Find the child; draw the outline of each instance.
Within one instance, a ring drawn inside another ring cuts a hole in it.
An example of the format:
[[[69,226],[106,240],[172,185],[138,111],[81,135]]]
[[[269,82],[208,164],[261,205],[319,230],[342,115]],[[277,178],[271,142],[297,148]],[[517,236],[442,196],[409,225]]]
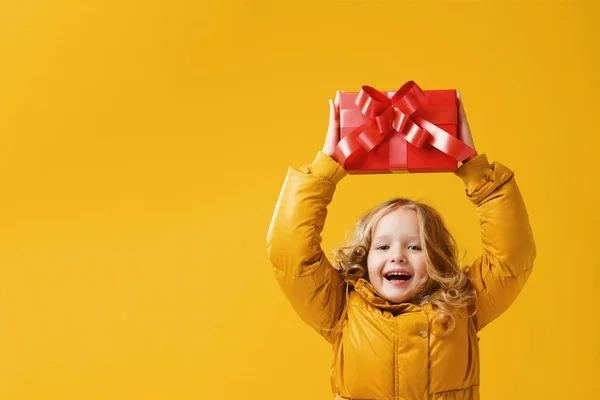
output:
[[[465,182],[467,197],[477,206],[484,252],[470,267],[461,269],[458,264],[456,245],[438,213],[429,206],[405,199],[390,200],[365,215],[359,222],[351,245],[335,252],[332,266],[319,245],[328,207],[336,185],[347,173],[332,157],[338,140],[339,121],[335,104],[330,99],[330,121],[325,145],[312,164],[288,171],[267,236],[268,252],[278,281],[299,316],[333,345],[331,384],[336,399],[479,399],[479,353],[477,332],[505,311],[514,300],[530,275],[536,251],[527,213],[512,172],[500,163],[489,164],[484,154],[467,159],[455,173]],[[459,139],[475,148],[459,95]]]

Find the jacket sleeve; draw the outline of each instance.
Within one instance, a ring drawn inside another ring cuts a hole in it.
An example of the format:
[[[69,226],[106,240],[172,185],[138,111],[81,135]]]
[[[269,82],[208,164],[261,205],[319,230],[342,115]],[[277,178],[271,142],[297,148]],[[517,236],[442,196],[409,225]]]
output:
[[[289,167],[274,213],[267,236],[267,250],[276,278],[292,306],[302,319],[331,342],[330,330],[338,320],[343,308],[345,291],[342,278],[331,265],[321,248],[321,236],[327,213],[327,206],[331,201],[337,184],[347,173],[339,164],[326,154],[319,152],[313,164],[295,169]]]
[[[469,267],[468,272],[477,292],[478,300],[475,324],[478,331],[504,312],[514,301],[530,275],[536,254],[536,249],[525,205],[511,170],[499,163],[489,163],[487,158],[483,153],[460,167],[455,173],[465,181],[467,197],[476,205],[479,217],[483,250],[481,256]]]

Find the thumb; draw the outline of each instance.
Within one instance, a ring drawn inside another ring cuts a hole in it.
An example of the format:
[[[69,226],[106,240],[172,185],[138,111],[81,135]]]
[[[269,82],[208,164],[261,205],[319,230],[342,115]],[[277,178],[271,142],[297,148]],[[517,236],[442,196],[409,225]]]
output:
[[[329,100],[330,115],[329,120],[329,124],[325,141],[323,152],[328,155],[333,156],[336,147],[339,141],[339,118],[337,108],[333,100]]]

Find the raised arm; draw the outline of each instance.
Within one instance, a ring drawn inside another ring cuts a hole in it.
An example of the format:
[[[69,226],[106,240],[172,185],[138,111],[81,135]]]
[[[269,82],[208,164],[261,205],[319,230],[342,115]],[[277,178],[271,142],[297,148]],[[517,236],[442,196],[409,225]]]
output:
[[[303,320],[322,334],[325,338],[329,339],[328,329],[331,329],[339,317],[343,308],[344,294],[343,282],[339,274],[331,265],[321,248],[321,236],[327,213],[327,205],[331,202],[337,182],[345,175],[345,171],[327,155],[319,151],[314,162],[308,166],[289,170],[278,200],[267,238],[268,253],[277,279],[293,307]]]
[[[481,255],[469,269],[469,274],[478,294],[478,308],[475,316],[476,328],[480,330],[506,310],[516,298],[530,275],[536,254],[536,249],[525,205],[511,170],[499,163],[494,163],[490,165],[485,155],[479,155],[459,168],[456,174],[462,178],[466,186],[467,197],[476,205],[479,217],[483,250]]]
[[[536,254],[536,249],[526,209],[512,171],[498,162],[490,165],[485,154],[468,159],[455,173],[464,180],[468,198],[476,205],[479,217],[483,250],[481,256],[473,263],[468,272],[478,294],[478,306],[475,318],[476,327],[478,331],[505,311],[513,302],[523,287],[531,272]],[[475,148],[460,94],[456,93],[459,106],[459,138],[472,147]]]
[[[295,169],[289,169],[276,206],[267,237],[267,249],[277,280],[294,308],[303,320],[323,335],[326,339],[331,340],[330,330],[335,324],[342,313],[345,292],[342,278],[331,265],[321,248],[321,236],[327,213],[327,207],[331,201],[337,184],[347,173],[331,156],[337,143],[339,124],[334,102],[330,101],[330,118],[329,127],[323,151],[318,153],[316,158],[312,164]]]

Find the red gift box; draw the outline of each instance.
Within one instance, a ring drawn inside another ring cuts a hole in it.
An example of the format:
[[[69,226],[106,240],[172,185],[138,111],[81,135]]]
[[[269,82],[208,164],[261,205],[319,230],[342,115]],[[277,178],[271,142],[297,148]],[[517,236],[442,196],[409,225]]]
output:
[[[410,80],[396,92],[380,92],[370,86],[363,86],[360,92],[339,92],[340,127],[340,141],[335,151],[334,157],[351,174],[389,173],[396,172],[429,172],[452,171],[457,169],[458,163],[476,152],[457,138],[458,112],[456,90],[424,90]]]

